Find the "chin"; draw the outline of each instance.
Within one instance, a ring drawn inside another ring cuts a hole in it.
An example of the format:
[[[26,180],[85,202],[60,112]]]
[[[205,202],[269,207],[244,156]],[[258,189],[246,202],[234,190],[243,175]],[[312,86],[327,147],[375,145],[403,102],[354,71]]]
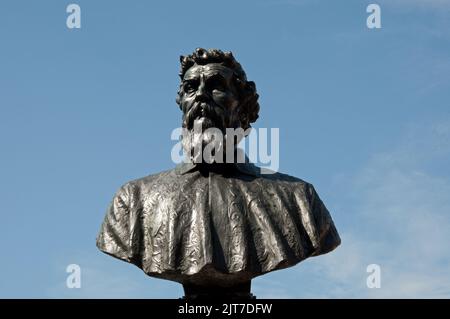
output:
[[[204,152],[206,146],[209,146],[209,150],[207,153],[211,153],[213,156],[218,153],[223,152],[226,144],[224,136],[221,136],[219,139],[210,129],[204,132],[198,133],[193,130],[189,130],[187,135],[183,136],[182,141],[182,145],[185,152],[190,159],[196,163],[201,162],[207,162],[203,157]],[[213,126],[209,128],[215,128]]]

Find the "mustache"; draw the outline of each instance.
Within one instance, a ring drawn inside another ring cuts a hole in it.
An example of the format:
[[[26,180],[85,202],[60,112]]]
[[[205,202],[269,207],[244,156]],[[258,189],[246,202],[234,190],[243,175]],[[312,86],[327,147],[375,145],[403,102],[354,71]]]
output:
[[[204,117],[208,119],[211,124],[220,125],[221,128],[224,124],[223,117],[223,112],[221,108],[213,104],[201,102],[196,101],[193,105],[183,117],[183,127],[189,129],[193,129],[194,122],[197,118]]]

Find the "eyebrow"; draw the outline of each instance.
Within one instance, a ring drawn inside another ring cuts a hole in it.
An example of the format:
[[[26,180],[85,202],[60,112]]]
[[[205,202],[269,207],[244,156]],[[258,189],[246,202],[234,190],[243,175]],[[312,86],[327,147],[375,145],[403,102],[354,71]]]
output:
[[[223,75],[219,72],[216,72],[212,74],[208,80],[218,79],[222,80],[226,80],[226,78],[222,76]],[[188,75],[185,79],[184,77],[183,82],[191,81],[195,81],[199,79],[198,73],[193,75]]]
[[[199,78],[198,74],[189,75],[189,73],[186,77],[186,74],[184,79],[183,77],[183,81],[195,80]]]
[[[183,84],[185,82],[190,82],[197,81],[200,79],[197,77],[189,77],[182,80]]]
[[[218,79],[225,80],[225,76],[224,78],[221,73],[217,72],[217,73],[212,74],[210,78],[208,79]]]

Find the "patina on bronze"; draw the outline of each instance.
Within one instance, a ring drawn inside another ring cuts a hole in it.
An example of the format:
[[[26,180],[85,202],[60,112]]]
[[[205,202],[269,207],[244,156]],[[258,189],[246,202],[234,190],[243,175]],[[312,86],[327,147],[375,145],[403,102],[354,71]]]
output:
[[[100,250],[115,257],[134,264],[150,276],[175,281],[182,284],[187,298],[216,297],[251,298],[250,287],[252,278],[276,270],[292,266],[309,257],[324,254],[333,250],[340,244],[340,238],[329,213],[312,185],[298,178],[281,173],[263,174],[259,168],[247,160],[243,163],[196,163],[192,159],[187,162],[181,163],[173,169],[128,182],[119,189],[109,206],[97,240],[97,245]],[[258,117],[259,107],[255,84],[247,80],[245,72],[231,53],[213,49],[207,50],[199,48],[189,56],[181,57],[181,81],[177,102],[183,113],[183,127],[190,130],[196,122],[207,128],[214,127],[223,131],[227,128],[248,128]],[[184,138],[183,146],[188,152],[197,142],[203,144],[211,139],[206,135],[196,142],[192,138]]]

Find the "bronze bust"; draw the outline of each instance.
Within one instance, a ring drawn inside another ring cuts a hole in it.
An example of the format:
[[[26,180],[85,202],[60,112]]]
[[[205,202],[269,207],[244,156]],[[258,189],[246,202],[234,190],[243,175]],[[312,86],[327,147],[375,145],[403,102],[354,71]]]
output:
[[[100,250],[115,257],[134,264],[150,276],[179,282],[183,285],[186,297],[217,296],[250,297],[250,279],[268,272],[292,266],[309,257],[324,254],[333,250],[340,244],[340,238],[329,213],[312,185],[300,179],[281,173],[263,174],[259,168],[248,161],[199,163],[193,160],[192,149],[196,146],[201,146],[213,139],[210,134],[202,134],[198,139],[189,134],[183,137],[183,147],[191,156],[173,169],[128,182],[118,190],[108,209],[97,240],[97,245]],[[259,104],[254,82],[247,80],[245,72],[231,53],[213,49],[207,50],[199,48],[190,55],[181,58],[181,84],[176,101],[183,113],[182,126],[190,133],[197,122],[204,128],[215,128],[225,132],[226,128],[248,128],[258,118]]]

